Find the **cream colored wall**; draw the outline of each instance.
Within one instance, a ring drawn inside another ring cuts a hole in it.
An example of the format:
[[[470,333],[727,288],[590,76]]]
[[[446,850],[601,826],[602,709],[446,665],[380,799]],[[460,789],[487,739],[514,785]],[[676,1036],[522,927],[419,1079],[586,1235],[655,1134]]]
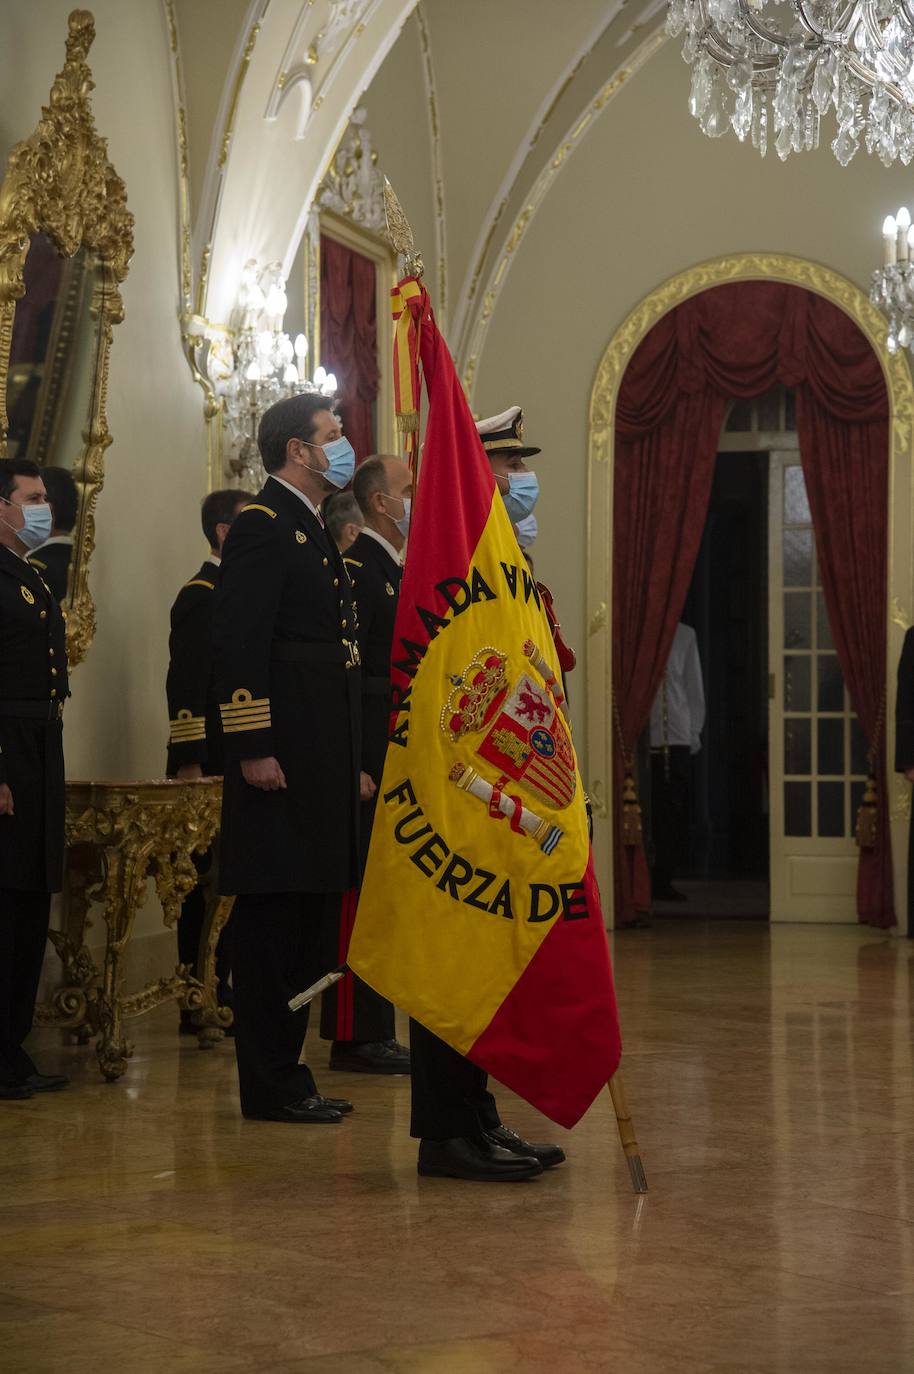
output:
[[[410,17],[404,25],[400,35],[360,103],[366,108],[368,127],[379,155],[379,165],[392,184],[410,220],[417,245],[422,249],[428,283],[437,281],[434,209],[428,110],[415,17]]]
[[[765,160],[730,136],[714,142],[702,135],[686,108],[690,77],[675,45],[668,43],[614,100],[566,166],[523,237],[498,300],[478,372],[474,407],[485,415],[515,402],[525,407],[527,437],[545,449],[537,464],[543,490],[538,512],[542,532],[535,550],[538,572],[553,589],[567,638],[582,651],[586,644],[587,416],[596,366],[611,335],[634,305],[667,277],[705,259],[734,251],[765,250],[793,254],[827,264],[867,289],[871,272],[881,259],[880,227],[883,216],[912,195],[911,173],[900,167],[888,171],[862,152],[848,168],[841,168],[827,148],[780,163],[772,154]],[[578,745],[586,756],[583,673],[575,673],[570,684]]]
[[[169,608],[180,583],[198,567],[205,550],[199,530],[199,504],[205,489],[205,440],[201,398],[181,353],[177,315],[175,154],[165,28],[159,6],[146,0],[93,0],[97,37],[89,58],[95,81],[93,103],[98,130],[108,139],[110,156],[126,185],[129,205],[135,217],[135,254],[123,291],[126,318],[114,331],[108,400],[112,444],[106,456],[106,478],[97,509],[97,545],[89,577],[97,606],[98,632],[85,662],[75,670],[64,730],[68,776],[129,779],[163,774],[168,719],[164,700]],[[0,8],[0,152],[5,157],[11,143],[31,133],[63,57],[70,0],[42,0],[39,5]],[[159,914],[147,911],[141,928],[156,929]]]

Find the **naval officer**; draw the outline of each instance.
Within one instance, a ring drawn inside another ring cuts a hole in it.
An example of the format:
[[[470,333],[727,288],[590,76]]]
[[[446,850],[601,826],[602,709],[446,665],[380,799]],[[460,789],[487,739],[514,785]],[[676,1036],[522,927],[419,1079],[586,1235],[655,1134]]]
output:
[[[355,603],[343,560],[318,511],[324,496],[349,484],[355,456],[327,396],[306,393],[274,403],[261,418],[257,439],[268,480],[256,497],[237,517],[225,541],[217,598],[214,638],[225,760],[220,856],[220,891],[235,896],[231,957],[241,1110],[247,1118],[301,1124],[336,1124],[352,1104],[320,1095],[309,1067],[299,1064],[308,1012],[289,1013],[286,1001],[324,974],[336,962],[326,949],[327,912],[337,912],[344,893],[358,884],[358,802],[374,790],[367,778],[360,778],[361,691]]]

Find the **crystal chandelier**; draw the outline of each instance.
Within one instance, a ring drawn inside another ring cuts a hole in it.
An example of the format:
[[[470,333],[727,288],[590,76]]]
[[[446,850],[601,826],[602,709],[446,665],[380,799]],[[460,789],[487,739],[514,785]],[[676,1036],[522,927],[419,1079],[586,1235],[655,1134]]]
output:
[[[895,215],[886,217],[883,226],[884,266],[873,273],[870,300],[889,316],[889,328],[886,344],[889,353],[894,354],[900,349],[909,348],[914,353],[914,231],[909,210],[902,206]]]
[[[914,154],[914,0],[670,0],[666,31],[674,36],[684,32],[683,59],[693,67],[689,107],[707,136],[718,138],[731,126],[741,142],[748,137],[763,156],[771,139],[780,158],[818,146],[821,120],[833,108],[837,130],[830,146],[839,162],[847,166],[862,142],[888,167],[899,157],[906,166]]]
[[[256,260],[249,260],[242,271],[232,336],[211,343],[207,357],[208,371],[216,393],[222,397],[224,419],[233,451],[229,464],[232,473],[244,483],[262,485],[263,473],[257,442],[258,425],[265,409],[281,398],[307,392],[333,396],[337,389],[336,376],[319,366],[311,379],[306,373],[308,342],[304,334],[298,334],[294,341],[281,329],[288,301],[279,263],[261,268]]]

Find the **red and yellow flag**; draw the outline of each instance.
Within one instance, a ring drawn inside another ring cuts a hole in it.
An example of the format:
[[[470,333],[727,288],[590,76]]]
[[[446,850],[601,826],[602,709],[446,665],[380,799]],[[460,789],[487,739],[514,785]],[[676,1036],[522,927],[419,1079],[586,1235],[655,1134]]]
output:
[[[430,409],[393,643],[391,740],[379,793],[370,851],[348,961],[367,983],[554,1120],[567,1127],[576,1123],[617,1068],[621,1047],[608,945],[591,859],[584,797],[547,617],[496,486],[447,348],[437,329],[425,289],[401,291],[402,304],[416,316]]]

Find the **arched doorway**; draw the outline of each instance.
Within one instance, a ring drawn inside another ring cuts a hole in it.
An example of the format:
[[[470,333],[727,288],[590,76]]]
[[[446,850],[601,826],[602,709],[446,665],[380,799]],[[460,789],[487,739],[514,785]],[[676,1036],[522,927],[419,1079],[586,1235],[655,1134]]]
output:
[[[855,322],[879,360],[889,400],[888,531],[888,563],[889,627],[885,647],[887,688],[886,741],[890,759],[893,747],[894,675],[903,627],[908,623],[913,582],[911,560],[911,420],[914,392],[905,358],[888,356],[884,346],[884,321],[857,287],[830,270],[793,258],[746,254],[707,263],[668,281],[640,304],[617,331],[603,355],[592,393],[590,438],[588,591],[589,595],[588,692],[588,779],[596,810],[595,849],[604,891],[612,891],[611,821],[613,808],[611,655],[612,557],[614,451],[619,388],[628,363],[653,326],[676,306],[710,288],[729,282],[769,281],[802,287],[835,305]],[[903,889],[905,863],[904,825],[910,800],[908,794],[889,777],[895,900],[897,909],[904,910]]]

